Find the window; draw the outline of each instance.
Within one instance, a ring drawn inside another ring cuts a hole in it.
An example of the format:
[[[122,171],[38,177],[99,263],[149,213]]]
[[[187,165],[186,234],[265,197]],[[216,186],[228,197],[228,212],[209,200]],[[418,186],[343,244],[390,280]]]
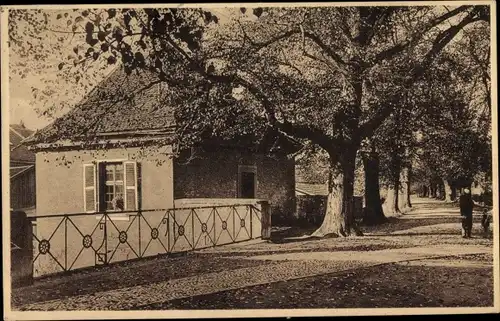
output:
[[[104,163],[105,178],[102,184],[104,188],[104,199],[103,210],[110,211],[116,211],[121,210],[122,212],[125,208],[124,203],[124,185],[123,176],[124,178],[123,163]]]
[[[115,161],[111,162],[99,162],[95,164],[84,164],[84,203],[86,212],[105,211],[135,211],[138,207],[138,182],[138,163],[127,161]]]

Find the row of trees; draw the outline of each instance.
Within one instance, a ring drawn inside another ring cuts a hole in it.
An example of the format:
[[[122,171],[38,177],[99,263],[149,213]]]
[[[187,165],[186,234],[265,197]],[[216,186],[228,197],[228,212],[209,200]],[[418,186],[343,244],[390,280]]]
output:
[[[334,7],[230,8],[217,12],[201,9],[151,8],[78,10],[56,16],[55,20],[67,20],[66,26],[53,31],[48,13],[38,10],[10,10],[9,31],[12,48],[28,56],[38,48],[18,30],[20,25],[36,25],[31,31],[37,37],[49,30],[64,39],[78,37],[83,41],[73,48],[74,54],[57,64],[61,74],[81,82],[88,72],[81,71],[93,64],[100,67],[120,63],[127,75],[147,71],[158,75],[145,88],[162,83],[171,90],[168,106],[174,106],[178,125],[177,144],[187,148],[208,136],[233,137],[250,134],[258,138],[271,133],[300,145],[303,156],[318,155],[326,163],[329,191],[325,219],[315,236],[361,234],[353,219],[353,199],[357,158],[365,163],[368,222],[383,222],[385,215],[380,205],[379,180],[390,189],[386,200],[390,211],[398,213],[400,200],[408,206],[411,167],[416,159],[429,168],[435,169],[436,157],[446,157],[460,146],[474,144],[477,134],[481,142],[488,138],[483,127],[487,117],[472,128],[465,124],[458,129],[455,123],[448,125],[449,120],[465,121],[470,114],[475,121],[478,107],[484,105],[477,96],[470,100],[464,97],[489,90],[489,56],[486,60],[474,45],[489,52],[489,6],[476,6]],[[469,173],[476,170],[459,162],[465,158],[458,155],[455,164]],[[443,150],[445,144],[438,144],[442,138],[455,145]],[[483,71],[479,80],[471,65]],[[405,187],[406,196],[398,197],[401,186]],[[452,169],[444,169],[449,177],[456,176]],[[464,46],[473,51],[468,52],[452,46]],[[474,40],[480,34],[483,40]]]

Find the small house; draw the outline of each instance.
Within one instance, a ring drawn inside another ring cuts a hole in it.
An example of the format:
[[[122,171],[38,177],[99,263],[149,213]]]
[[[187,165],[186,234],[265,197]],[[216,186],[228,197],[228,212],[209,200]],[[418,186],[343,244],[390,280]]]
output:
[[[77,236],[77,242],[95,249],[96,254],[102,252],[103,239],[87,238],[95,234],[96,222],[102,219],[101,212],[118,213],[112,216],[115,227],[110,227],[121,241],[128,242],[127,231],[139,231],[140,235],[151,235],[153,241],[159,239],[156,224],[169,224],[164,212],[174,208],[189,207],[193,208],[189,221],[177,223],[175,239],[165,239],[161,245],[168,248],[167,242],[174,242],[181,236],[185,236],[185,227],[193,228],[193,238],[188,240],[192,247],[197,242],[210,242],[211,235],[204,235],[201,241],[194,236],[199,224],[201,231],[207,232],[207,223],[221,219],[223,230],[229,224],[223,214],[212,215],[209,222],[199,216],[194,210],[200,207],[252,203],[262,199],[268,201],[272,218],[293,216],[295,211],[295,168],[293,159],[288,159],[285,152],[268,155],[266,146],[247,145],[232,141],[217,142],[208,140],[193,148],[178,151],[172,138],[176,124],[172,109],[158,107],[160,101],[157,97],[162,90],[161,84],[149,85],[151,76],[146,73],[125,75],[121,69],[113,72],[69,112],[32,136],[28,143],[36,155],[37,220],[35,230],[40,240],[52,230],[76,228],[56,241],[60,244],[67,242],[68,234]],[[134,216],[129,213],[141,210],[144,220],[147,212],[148,219],[137,227],[132,227]],[[113,93],[137,92],[141,88],[146,88],[131,99],[113,99]],[[234,226],[245,227],[244,212],[232,215]],[[71,258],[60,250],[59,256],[68,262],[58,264],[65,269],[71,268]],[[47,240],[40,249],[46,251],[56,251],[54,241]],[[134,251],[138,257],[147,245],[139,245]],[[51,224],[41,225],[51,214],[55,217]],[[60,223],[56,216],[66,215],[66,223]],[[121,253],[128,258],[131,253],[130,249]],[[94,220],[88,218],[90,213],[96,213]],[[231,235],[233,241],[238,240],[239,235]],[[92,265],[89,258],[83,265]],[[212,236],[217,237],[220,227]],[[105,252],[115,255],[109,248]]]

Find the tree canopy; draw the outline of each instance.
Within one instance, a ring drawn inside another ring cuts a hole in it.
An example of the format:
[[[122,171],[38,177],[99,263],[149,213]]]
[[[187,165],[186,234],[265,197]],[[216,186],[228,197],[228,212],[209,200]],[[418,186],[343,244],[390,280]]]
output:
[[[165,84],[172,93],[166,102],[175,106],[177,135],[188,145],[210,135],[235,136],[252,132],[257,135],[273,132],[307,148],[319,148],[327,155],[330,175],[330,206],[320,234],[348,235],[353,227],[352,202],[356,156],[359,149],[388,120],[409,111],[404,117],[414,118],[413,110],[421,110],[411,98],[425,91],[425,76],[433,68],[457,68],[441,61],[435,66],[443,51],[461,37],[470,54],[470,59],[484,61],[485,47],[478,46],[470,36],[475,28],[489,28],[489,6],[450,6],[299,7],[233,8],[225,10],[224,22],[213,10],[192,8],[181,9],[173,8],[93,9],[59,13],[55,17],[42,10],[10,10],[9,29],[11,48],[25,58],[43,49],[43,41],[34,46],[26,38],[39,40],[46,31],[60,36],[62,43],[68,37],[79,37],[82,42],[72,48],[73,52],[56,63],[60,73],[79,82],[86,81],[89,66],[104,68],[119,64],[125,73],[131,75],[148,70],[158,76],[144,87]],[[483,84],[489,82],[487,65],[476,63]],[[51,30],[51,20],[64,21],[58,30]],[[59,44],[51,49],[61,53],[63,48]],[[489,86],[485,87],[483,102],[489,94]]]

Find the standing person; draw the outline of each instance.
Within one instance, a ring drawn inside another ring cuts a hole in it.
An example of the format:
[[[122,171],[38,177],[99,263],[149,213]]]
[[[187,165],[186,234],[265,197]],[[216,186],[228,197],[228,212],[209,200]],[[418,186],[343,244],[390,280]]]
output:
[[[471,238],[472,222],[473,205],[474,205],[469,189],[465,188],[462,195],[460,197],[460,213],[462,221],[462,238]]]

